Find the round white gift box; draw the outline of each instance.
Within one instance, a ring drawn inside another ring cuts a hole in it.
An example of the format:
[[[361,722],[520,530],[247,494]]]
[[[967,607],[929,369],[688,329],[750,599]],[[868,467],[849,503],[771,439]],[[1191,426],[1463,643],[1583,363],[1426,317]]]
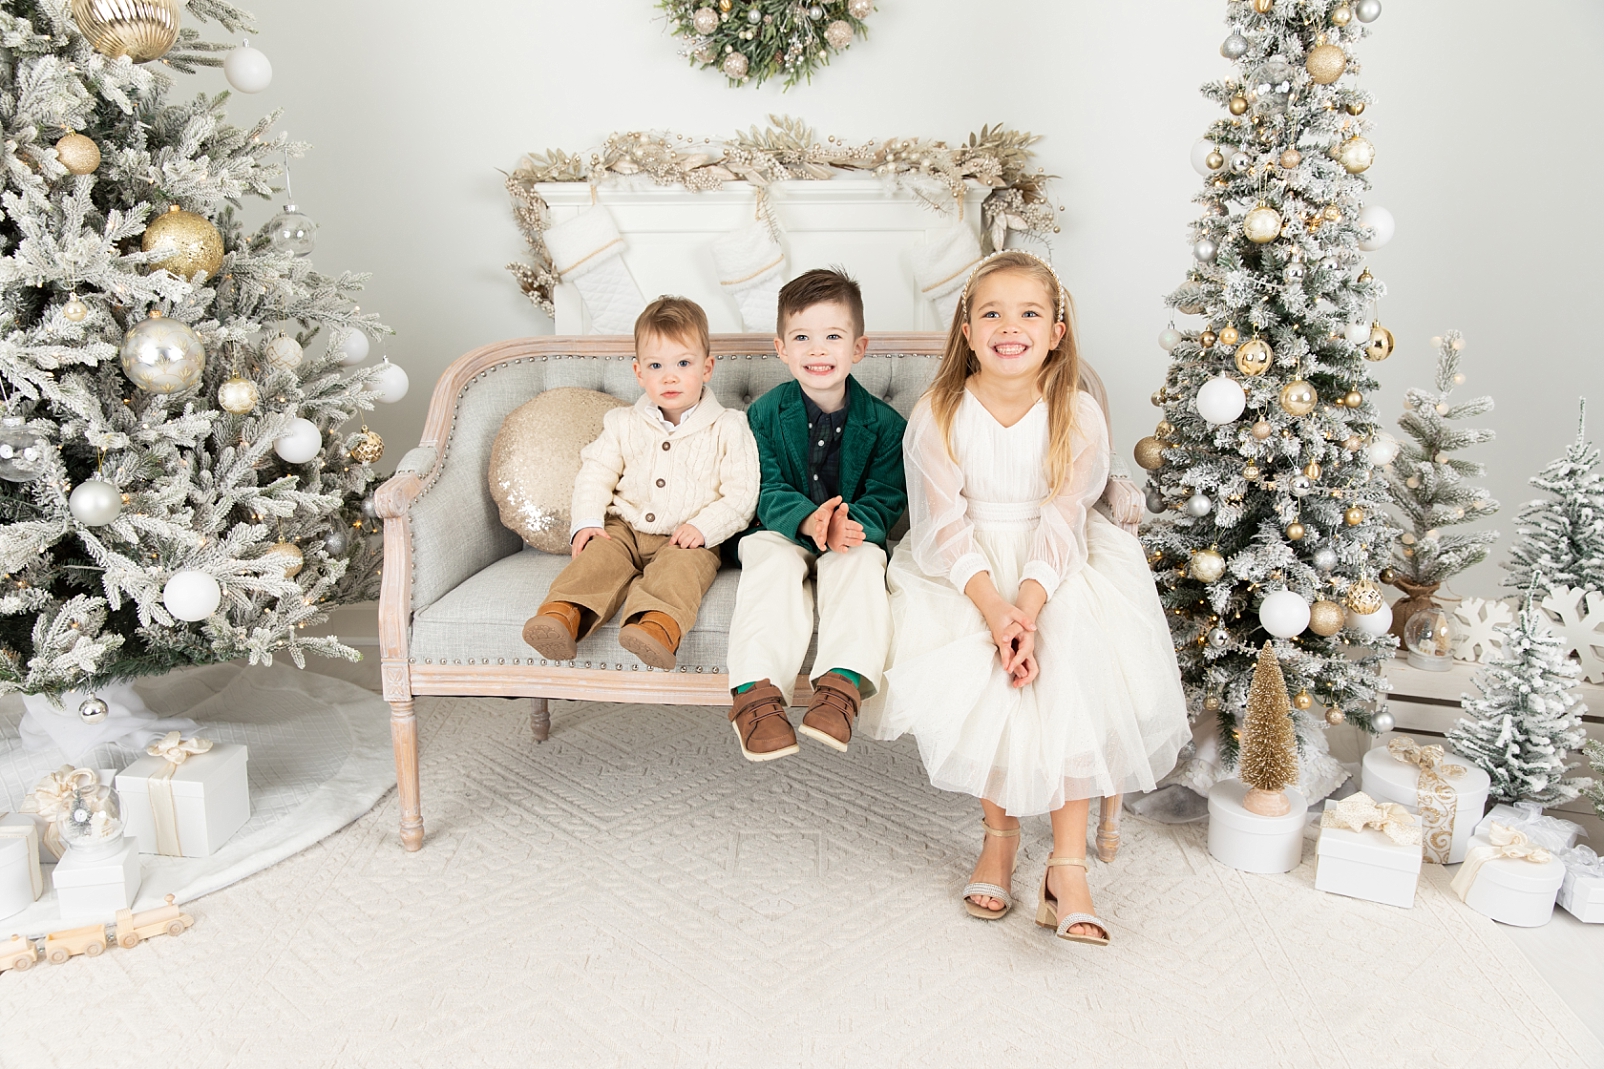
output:
[[[1467,905],[1493,920],[1514,926],[1535,927],[1546,924],[1551,918],[1557,894],[1565,878],[1565,866],[1557,857],[1541,863],[1511,858],[1494,858],[1482,866],[1465,898]],[[1487,840],[1473,837],[1469,847],[1491,846]]]
[[[1443,765],[1458,765],[1465,770],[1461,775],[1443,778],[1457,791],[1458,805],[1454,818],[1452,842],[1447,864],[1457,864],[1463,860],[1475,827],[1482,817],[1490,785],[1488,773],[1449,750]],[[1362,790],[1378,802],[1393,802],[1404,806],[1418,815],[1417,797],[1418,765],[1394,758],[1383,744],[1365,753],[1362,764]]]
[[[31,843],[22,838],[0,838],[0,919],[20,912],[32,905],[35,899],[30,865],[37,863],[35,858],[28,857],[32,849]]]
[[[1287,815],[1272,817],[1261,816],[1248,811],[1241,805],[1248,789],[1239,779],[1219,781],[1209,792],[1209,819],[1208,848],[1211,855],[1221,863],[1243,871],[1271,874],[1290,871],[1300,864],[1308,804],[1303,795],[1293,787],[1285,788],[1291,806]]]

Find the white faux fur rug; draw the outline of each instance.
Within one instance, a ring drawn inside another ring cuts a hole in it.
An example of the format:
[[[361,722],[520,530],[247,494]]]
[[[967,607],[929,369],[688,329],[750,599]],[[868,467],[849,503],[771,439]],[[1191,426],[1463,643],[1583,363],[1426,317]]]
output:
[[[980,840],[975,804],[930,789],[912,744],[858,745],[844,758],[815,746],[768,766],[741,761],[722,715],[714,709],[557,705],[549,744],[532,742],[524,702],[440,698],[418,702],[424,728],[423,805],[430,836],[421,854],[401,850],[393,800],[294,857],[193,904],[197,925],[183,936],[0,977],[0,1064],[9,1067],[379,1067],[391,1069],[719,1066],[1106,1067],[1576,1067],[1604,1064],[1604,1049],[1495,926],[1451,897],[1442,870],[1430,866],[1412,911],[1314,892],[1311,847],[1300,870],[1279,877],[1247,876],[1211,862],[1200,825],[1167,827],[1127,816],[1122,855],[1090,876],[1114,943],[1105,950],[1062,942],[1030,923],[1048,841],[1045,820],[1027,820],[1016,911],[998,924],[968,918],[956,900]]]

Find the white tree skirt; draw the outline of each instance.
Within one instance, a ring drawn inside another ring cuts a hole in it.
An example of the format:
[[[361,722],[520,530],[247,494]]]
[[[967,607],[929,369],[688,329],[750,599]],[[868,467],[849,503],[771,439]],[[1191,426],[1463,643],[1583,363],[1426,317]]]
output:
[[[1443,869],[1427,865],[1416,906],[1408,911],[1315,892],[1311,844],[1301,868],[1282,876],[1245,875],[1213,863],[1205,848],[1205,824],[1167,827],[1127,815],[1125,845],[1114,865],[1094,864],[1089,878],[1114,939],[1107,949],[1069,944],[1032,925],[1037,885],[1050,844],[1045,819],[1026,820],[1015,911],[999,923],[971,919],[957,902],[981,839],[976,803],[929,788],[913,743],[856,745],[845,756],[808,744],[798,756],[758,766],[742,761],[719,709],[557,704],[550,743],[532,742],[525,703],[487,699],[420,699],[425,849],[404,853],[390,803],[279,865],[194,904],[195,927],[181,936],[0,977],[0,1065],[22,1069],[177,1065],[237,1069],[486,1069],[650,1067],[1197,1067],[1576,1067],[1604,1064],[1604,1049],[1499,929],[1451,896]]]
[[[222,848],[208,858],[178,858],[141,854],[142,884],[134,909],[152,908],[171,892],[180,904],[223,888],[305,849],[368,811],[394,783],[388,707],[378,696],[349,683],[277,663],[272,667],[210,666],[137,682],[138,690],[152,709],[164,715],[186,715],[201,723],[200,734],[214,741],[247,744],[251,818]],[[66,763],[61,752],[24,753],[17,730],[24,711],[19,696],[0,698],[0,812],[13,811],[40,778]],[[15,932],[37,936],[63,927],[47,876],[46,894],[30,909],[0,921],[1,936]],[[82,767],[122,769],[143,753],[104,745],[79,762]]]

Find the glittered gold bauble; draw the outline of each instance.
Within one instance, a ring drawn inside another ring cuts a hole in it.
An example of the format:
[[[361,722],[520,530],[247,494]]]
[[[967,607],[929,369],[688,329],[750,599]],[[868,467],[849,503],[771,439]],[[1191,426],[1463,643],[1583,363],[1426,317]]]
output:
[[[1349,586],[1345,599],[1347,607],[1357,615],[1369,615],[1379,611],[1384,602],[1380,589],[1369,579],[1360,579]]]
[[[1357,452],[1363,445],[1362,441],[1357,435],[1351,435],[1343,441],[1342,446],[1345,451],[1350,452]]]
[[[220,407],[230,413],[238,415],[246,414],[255,408],[259,400],[259,390],[255,383],[249,379],[235,375],[220,385],[218,392],[218,402]]]
[[[89,310],[86,304],[74,294],[62,307],[62,315],[70,322],[81,322],[88,316]]]
[[[1226,562],[1223,556],[1217,551],[1211,548],[1197,551],[1192,555],[1190,571],[1192,576],[1205,583],[1216,582],[1225,572]]]
[[[1218,333],[1218,342],[1223,345],[1230,346],[1236,346],[1240,340],[1240,332],[1233,326],[1228,325],[1222,328]]]
[[[1253,338],[1238,347],[1234,356],[1235,365],[1239,372],[1245,375],[1254,376],[1261,374],[1270,367],[1273,357],[1273,352],[1267,342],[1258,338]]]
[[[1352,101],[1345,105],[1345,109],[1347,113],[1353,116],[1360,116],[1364,111],[1367,105],[1362,101]]]
[[[350,449],[350,456],[360,464],[374,464],[383,456],[383,440],[379,434],[370,430],[364,424],[356,442]]]
[[[1210,330],[1204,330],[1199,337],[1199,343],[1201,347],[1206,348],[1212,347],[1218,339],[1216,334]]]
[[[1344,73],[1346,66],[1346,57],[1341,47],[1331,44],[1321,44],[1312,49],[1307,56],[1305,66],[1312,80],[1317,84],[1326,85],[1334,82]]]
[[[1365,521],[1366,515],[1365,510],[1357,506],[1352,506],[1345,510],[1344,515],[1344,522],[1349,526],[1357,526],[1361,524]]]
[[[1275,240],[1282,228],[1282,218],[1276,210],[1267,206],[1261,205],[1246,213],[1243,223],[1243,230],[1246,237],[1255,244],[1265,244]]]
[[[224,256],[223,239],[216,227],[204,217],[173,205],[167,212],[159,216],[147,226],[141,242],[143,251],[153,254],[150,261],[151,269],[164,269],[188,281],[199,271],[203,282],[212,277],[221,266]]]
[[[829,23],[824,32],[825,41],[833,48],[839,50],[851,45],[854,31],[851,24],[844,20],[837,20]]]
[[[1239,116],[1245,113],[1249,106],[1247,100],[1242,95],[1235,95],[1228,100],[1228,109],[1231,114]]]
[[[1205,158],[1205,163],[1210,171],[1217,171],[1224,167],[1225,163],[1225,159],[1223,155],[1217,151],[1211,151]]]
[[[1328,637],[1337,633],[1344,626],[1345,610],[1340,604],[1326,599],[1319,599],[1312,603],[1309,628],[1317,634]]]
[[[76,132],[70,132],[55,143],[58,160],[72,175],[86,175],[94,172],[101,163],[101,153],[97,144],[91,138]]]
[[[1300,153],[1295,149],[1288,149],[1282,153],[1280,160],[1280,164],[1283,169],[1293,169],[1300,165],[1302,158]]]
[[[1335,725],[1343,723],[1346,718],[1342,710],[1333,707],[1326,710],[1325,715],[1325,719],[1328,724]]]
[[[1286,526],[1285,532],[1287,539],[1294,541],[1298,541],[1305,537],[1306,531],[1305,525],[1298,521],[1294,521]]]
[[[1337,160],[1349,174],[1357,174],[1366,170],[1374,163],[1374,147],[1366,138],[1355,136],[1345,141],[1338,147]]]
[[[704,7],[697,10],[693,16],[693,24],[697,33],[705,36],[710,35],[717,30],[719,23],[718,13],[710,7]]]
[[[281,541],[269,547],[262,553],[261,558],[282,566],[285,579],[293,578],[304,566],[304,556],[301,550],[293,544]]]
[[[1348,392],[1345,396],[1344,401],[1347,408],[1357,408],[1361,406],[1363,402],[1363,394],[1356,390]]]
[[[1318,402],[1318,395],[1312,384],[1304,380],[1296,380],[1283,387],[1280,393],[1279,402],[1282,408],[1289,414],[1296,417],[1302,417],[1313,411]]]
[[[1156,437],[1149,436],[1138,440],[1134,450],[1134,457],[1138,465],[1146,470],[1155,470],[1161,467],[1163,463],[1163,443]]]
[[[202,380],[205,363],[205,350],[199,336],[185,323],[163,317],[159,311],[152,310],[148,318],[138,323],[126,333],[120,352],[122,367],[128,378],[141,389],[153,392],[168,393],[196,386]]]
[[[1384,361],[1391,355],[1395,345],[1395,340],[1392,332],[1377,322],[1372,326],[1369,340],[1365,349],[1365,358],[1371,361]]]
[[[1330,13],[1330,19],[1333,25],[1339,27],[1347,25],[1352,20],[1352,11],[1350,7],[1344,3],[1334,8]]]
[[[1341,210],[1334,204],[1329,204],[1322,210],[1321,214],[1324,220],[1330,222],[1339,222],[1342,217]]]
[[[738,51],[725,56],[721,69],[726,76],[737,81],[742,80],[747,76],[749,64],[746,56]]]
[[[859,20],[866,19],[873,11],[873,0],[848,0],[848,10],[851,15]]]
[[[1301,710],[1306,710],[1312,707],[1313,699],[1311,695],[1305,690],[1300,690],[1292,699],[1292,704],[1297,708]]]
[[[1322,471],[1321,465],[1315,461],[1310,461],[1303,470],[1305,476],[1312,480],[1316,480],[1320,478]]]
[[[1259,420],[1251,427],[1251,432],[1254,437],[1261,441],[1268,439],[1273,433],[1273,427],[1267,421]]]
[[[1167,420],[1162,420],[1155,426],[1154,436],[1161,439],[1166,438],[1174,431],[1174,426]]]
[[[112,59],[127,56],[136,63],[157,59],[166,53],[177,40],[180,26],[180,0],[71,0],[70,10],[75,23],[96,50]]]
[[[1213,712],[1219,711],[1222,706],[1222,699],[1217,695],[1212,694],[1205,697],[1203,702],[1203,706],[1206,711]]]

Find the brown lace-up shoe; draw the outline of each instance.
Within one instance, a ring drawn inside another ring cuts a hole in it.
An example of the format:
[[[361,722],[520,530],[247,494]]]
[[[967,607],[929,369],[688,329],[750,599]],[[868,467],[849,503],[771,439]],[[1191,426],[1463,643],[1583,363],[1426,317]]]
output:
[[[671,617],[656,611],[648,611],[620,628],[618,640],[620,646],[651,667],[663,670],[672,670],[676,665],[676,652],[681,639],[680,629]]]
[[[838,751],[845,752],[848,748],[861,702],[860,692],[848,679],[833,672],[828,672],[814,682],[814,694],[798,731],[803,734]]]
[[[522,631],[523,640],[547,659],[562,661],[572,660],[576,653],[576,642],[581,622],[581,613],[578,607],[562,601],[554,601],[543,604],[537,614],[526,622]]]
[[[786,715],[786,703],[780,689],[764,678],[746,692],[735,695],[729,717],[738,738],[743,756],[754,762],[768,761],[799,752],[796,737]]]

